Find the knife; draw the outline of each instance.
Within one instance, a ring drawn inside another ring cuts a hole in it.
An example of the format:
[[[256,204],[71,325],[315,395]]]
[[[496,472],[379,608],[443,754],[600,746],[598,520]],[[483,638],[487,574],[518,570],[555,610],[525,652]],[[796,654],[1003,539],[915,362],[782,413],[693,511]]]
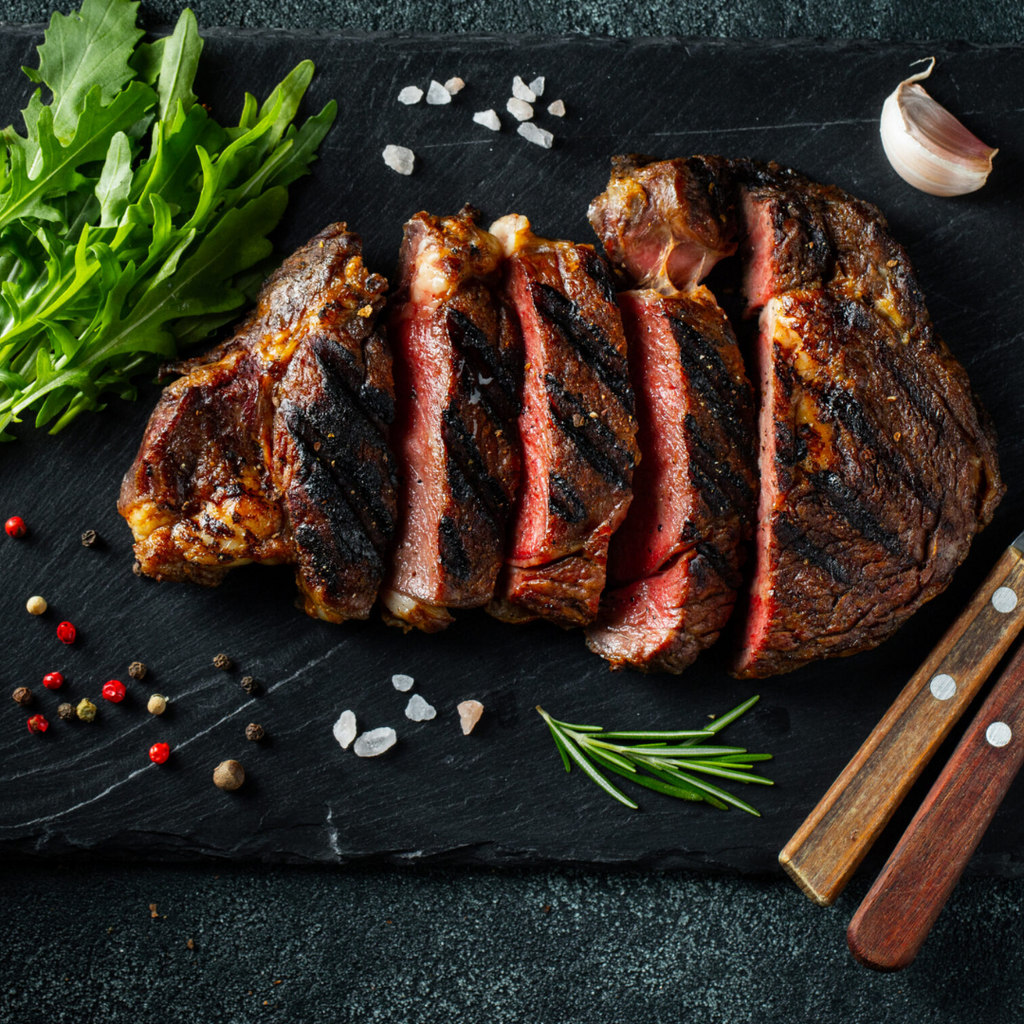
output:
[[[985,581],[818,804],[778,856],[782,866],[806,895],[822,906],[831,905],[845,887],[862,860],[923,769],[1021,629],[1024,624],[1024,532],[1005,551]]]
[[[970,726],[852,920],[846,936],[853,956],[864,965],[887,972],[902,969],[914,960],[1024,761],[1024,646],[1020,648]]]

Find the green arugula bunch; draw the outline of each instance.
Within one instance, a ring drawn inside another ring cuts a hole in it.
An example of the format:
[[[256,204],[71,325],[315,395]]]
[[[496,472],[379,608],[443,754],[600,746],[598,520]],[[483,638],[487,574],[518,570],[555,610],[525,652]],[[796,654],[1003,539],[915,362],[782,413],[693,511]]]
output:
[[[229,322],[255,294],[273,248],[267,236],[278,223],[287,205],[287,186],[307,171],[337,112],[334,101],[297,128],[295,116],[315,70],[308,60],[298,65],[261,104],[247,93],[238,125],[224,127],[196,100],[192,87],[203,44],[194,14],[186,8],[171,35],[146,44],[137,23],[137,1],[85,0],[77,15],[54,14],[39,52],[39,69],[23,68],[31,81],[49,90],[49,103],[39,87],[23,112],[24,134],[10,127],[1,132],[6,153],[0,153],[0,439],[11,439],[8,427],[33,410],[37,428],[50,423],[55,434],[83,411],[101,409],[107,395],[135,398],[133,379]]]

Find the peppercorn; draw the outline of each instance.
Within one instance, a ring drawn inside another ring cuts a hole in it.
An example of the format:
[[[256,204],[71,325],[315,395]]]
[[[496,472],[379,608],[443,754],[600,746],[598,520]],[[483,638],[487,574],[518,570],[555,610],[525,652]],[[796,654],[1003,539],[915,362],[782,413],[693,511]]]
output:
[[[241,686],[244,692],[249,695],[258,695],[261,691],[261,687],[258,681],[251,676],[244,676],[241,681]]]
[[[44,687],[50,690],[57,690],[64,684],[64,676],[59,672],[52,672],[44,675],[42,682]]]
[[[27,687],[22,686],[17,688],[12,692],[12,697],[15,702],[22,706],[28,706],[32,701],[32,691]]]
[[[44,614],[49,606],[43,597],[37,595],[29,598],[26,603],[26,610],[31,614],[37,616]]]
[[[70,703],[65,702],[60,704],[58,708],[58,716],[61,720],[68,721],[75,720],[76,714],[74,706]]]
[[[163,714],[167,706],[167,702],[165,697],[159,694],[154,694],[150,696],[147,705],[147,709],[151,714],[158,715]]]
[[[130,665],[128,670],[130,677],[134,680],[142,680],[145,676],[147,672],[147,668],[145,664],[139,661],[133,661]]]
[[[261,724],[251,723],[246,727],[245,734],[246,738],[251,741],[261,741],[265,736],[265,731]]]
[[[77,633],[75,626],[71,622],[65,621],[59,624],[57,628],[57,636],[60,641],[67,645],[74,643]]]
[[[216,668],[227,671],[233,668],[233,664],[230,658],[225,653],[218,653],[213,659],[213,663]]]
[[[159,742],[150,746],[149,753],[149,757],[152,762],[156,764],[163,764],[168,760],[170,753],[170,748],[168,744],[164,742]]]
[[[76,714],[79,719],[85,722],[92,722],[96,718],[97,710],[96,706],[87,698],[83,698],[76,707]]]
[[[49,724],[46,718],[41,714],[36,714],[29,717],[27,721],[27,728],[30,733],[41,733],[47,731]]]
[[[23,537],[27,534],[27,528],[21,517],[17,516],[12,516],[5,522],[5,531],[11,538],[19,539]]]
[[[245,772],[243,767],[237,760],[226,760],[217,766],[213,774],[213,781],[217,787],[226,790],[236,790],[245,782]]]
[[[95,545],[98,539],[96,531],[92,529],[88,529],[81,534],[81,544],[86,547],[91,547]]]
[[[113,703],[120,703],[124,698],[126,694],[126,688],[122,682],[115,679],[105,682],[101,692],[104,699]]]

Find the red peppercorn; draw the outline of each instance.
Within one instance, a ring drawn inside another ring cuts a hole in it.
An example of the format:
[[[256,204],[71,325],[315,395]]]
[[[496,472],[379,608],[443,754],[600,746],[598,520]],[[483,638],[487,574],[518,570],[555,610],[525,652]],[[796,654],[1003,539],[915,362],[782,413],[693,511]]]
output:
[[[60,641],[67,645],[74,643],[77,631],[74,625],[70,622],[64,621],[57,626],[57,636]]]
[[[13,538],[21,538],[25,536],[27,532],[27,528],[22,518],[18,516],[12,516],[5,522],[5,530],[8,535]]]
[[[120,703],[124,698],[126,694],[126,688],[123,683],[118,680],[110,680],[104,684],[102,691],[102,696],[107,700],[114,703]]]
[[[161,742],[152,745],[149,751],[150,760],[154,763],[159,764],[163,764],[168,760],[170,752],[170,748],[167,743]]]
[[[51,672],[44,675],[42,682],[45,688],[52,690],[57,690],[64,684],[64,678],[62,674],[58,672]]]
[[[29,717],[27,721],[27,725],[29,733],[41,733],[47,731],[49,724],[46,718],[41,714],[36,714]]]

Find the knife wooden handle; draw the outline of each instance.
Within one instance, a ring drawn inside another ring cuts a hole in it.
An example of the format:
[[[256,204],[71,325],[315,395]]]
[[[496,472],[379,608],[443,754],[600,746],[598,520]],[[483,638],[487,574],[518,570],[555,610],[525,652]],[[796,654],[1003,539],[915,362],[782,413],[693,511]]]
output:
[[[834,902],[918,776],[1024,624],[1024,555],[1010,546],[968,604],[813,811],[779,855],[780,864],[811,899],[824,907]]]
[[[850,923],[847,936],[850,949],[858,961],[877,970],[892,971],[908,966],[915,958],[1024,761],[1024,647],[1021,647],[969,728]]]

